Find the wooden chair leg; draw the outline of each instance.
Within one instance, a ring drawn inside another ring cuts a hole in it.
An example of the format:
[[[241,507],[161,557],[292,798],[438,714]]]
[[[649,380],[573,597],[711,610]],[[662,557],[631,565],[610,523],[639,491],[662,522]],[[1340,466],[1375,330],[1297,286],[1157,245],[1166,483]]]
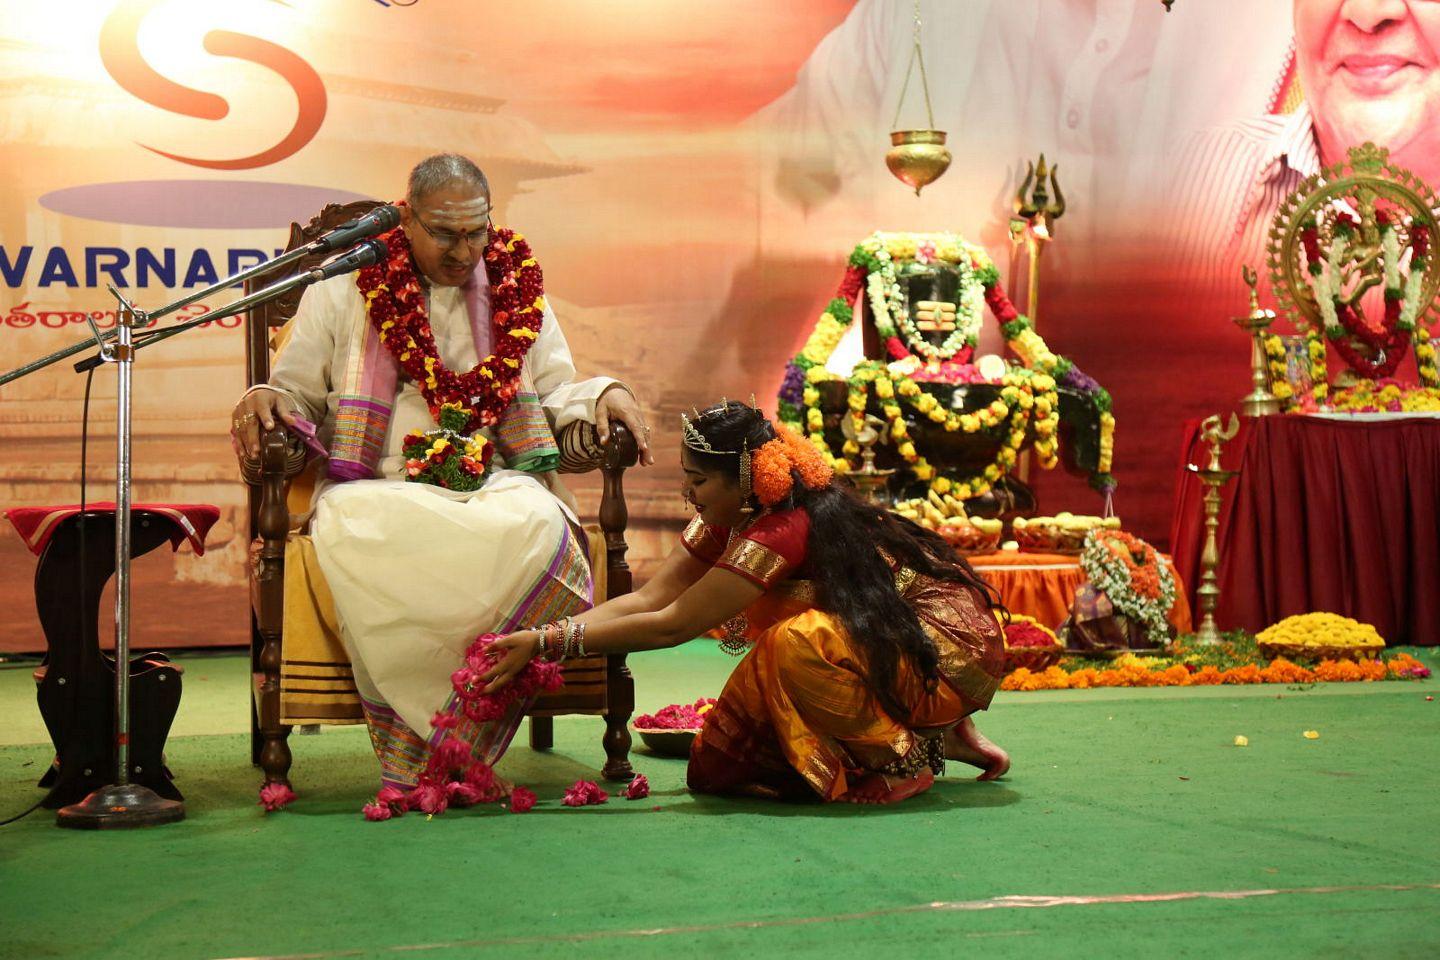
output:
[[[280,723],[280,637],[276,635],[265,637],[261,653],[261,669],[256,687],[256,718],[260,742],[258,762],[264,774],[264,782],[289,784],[288,775],[292,762],[292,755],[288,743],[290,727]]]
[[[635,776],[629,760],[632,737],[628,724],[634,709],[634,681],[623,654],[607,656],[607,693],[609,705],[606,715],[606,728],[602,741],[607,759],[601,774],[605,780],[627,782]]]
[[[550,751],[553,747],[554,722],[552,717],[530,717],[530,745],[532,750],[541,751]]]
[[[252,709],[250,713],[251,757],[252,766],[260,767],[263,739],[261,735],[258,714],[258,701],[252,693]]]
[[[255,713],[260,742],[258,759],[266,782],[287,784],[292,758],[288,744],[289,726],[282,725],[280,700],[284,591],[284,558],[288,519],[284,498],[284,437],[267,435],[262,453],[266,466],[257,518],[261,547],[252,572],[252,611],[255,617],[254,627],[259,643],[255,689],[256,705]]]

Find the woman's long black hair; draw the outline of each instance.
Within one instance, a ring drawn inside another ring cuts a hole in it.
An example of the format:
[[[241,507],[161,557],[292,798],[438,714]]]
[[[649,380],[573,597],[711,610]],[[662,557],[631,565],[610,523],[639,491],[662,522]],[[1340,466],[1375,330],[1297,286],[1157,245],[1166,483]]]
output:
[[[802,508],[810,515],[806,565],[817,586],[819,607],[837,615],[852,640],[867,657],[870,688],[893,718],[904,720],[910,712],[895,696],[897,669],[902,657],[909,658],[931,692],[938,682],[938,653],[915,613],[896,590],[892,562],[934,579],[962,583],[979,591],[991,608],[1001,607],[997,595],[942,538],[933,532],[856,496],[847,484],[837,481],[818,491],[805,488],[797,474],[791,499],[771,509]],[[692,424],[715,450],[754,451],[777,435],[772,425],[760,411],[733,400],[705,410]],[[710,454],[687,445],[691,460],[701,468],[739,480],[740,454]]]

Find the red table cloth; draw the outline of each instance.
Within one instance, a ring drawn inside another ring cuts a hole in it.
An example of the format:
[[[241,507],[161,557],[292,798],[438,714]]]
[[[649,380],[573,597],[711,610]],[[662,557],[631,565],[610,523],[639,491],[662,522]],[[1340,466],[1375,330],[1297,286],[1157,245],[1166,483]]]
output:
[[[1385,420],[1336,419],[1288,415],[1244,420],[1241,434],[1228,443],[1224,467],[1240,466],[1241,475],[1227,485],[1219,532],[1221,598],[1217,618],[1222,629],[1259,630],[1289,615],[1318,611],[1335,612],[1374,625],[1388,644],[1440,645],[1440,419],[1423,417]],[[1186,473],[1178,486],[1171,549],[1192,600],[1199,576],[1199,556],[1203,544],[1202,483]],[[1204,464],[1197,421],[1187,424],[1182,456]]]
[[[998,592],[1003,603],[1013,613],[1032,617],[1053,630],[1069,616],[1077,591],[1087,580],[1077,556],[1045,553],[1025,553],[1002,551],[970,558],[971,567]],[[1191,610],[1184,593],[1177,591],[1176,601],[1167,617],[1181,635],[1192,631]],[[1174,570],[1173,560],[1162,555],[1162,560]]]

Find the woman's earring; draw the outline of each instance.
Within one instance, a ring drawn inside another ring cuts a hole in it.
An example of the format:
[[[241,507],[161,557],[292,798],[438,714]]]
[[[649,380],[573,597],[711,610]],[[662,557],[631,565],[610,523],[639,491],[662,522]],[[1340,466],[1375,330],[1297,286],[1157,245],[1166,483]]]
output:
[[[750,514],[754,512],[754,508],[751,503],[753,496],[751,470],[751,457],[747,441],[742,449],[739,467],[739,479],[742,504],[739,511],[744,514]]]

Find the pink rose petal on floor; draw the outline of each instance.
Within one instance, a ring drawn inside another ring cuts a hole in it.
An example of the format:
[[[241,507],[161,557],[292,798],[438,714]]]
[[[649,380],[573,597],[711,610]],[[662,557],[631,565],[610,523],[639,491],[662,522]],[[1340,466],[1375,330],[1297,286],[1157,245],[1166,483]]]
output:
[[[515,813],[524,813],[530,811],[535,805],[537,801],[537,795],[532,791],[526,788],[518,786],[513,789],[510,798],[509,810]]]
[[[394,807],[398,806],[402,812],[406,804],[406,792],[394,785],[384,785],[377,794],[375,802],[381,804]]]
[[[597,783],[590,781],[578,780],[565,794],[562,803],[567,806],[575,807],[604,804],[608,799],[608,794],[599,787]]]
[[[637,774],[627,786],[625,793],[626,798],[632,800],[642,799],[648,797],[650,793],[650,786],[645,775],[641,774]]]
[[[263,785],[259,792],[259,804],[263,806],[267,813],[278,811],[296,799],[296,795],[287,783],[275,782],[270,782]]]
[[[407,799],[407,805],[410,810],[417,810],[430,815],[438,815],[443,813],[448,806],[448,796],[444,787],[439,784],[422,781],[409,795]]]
[[[468,783],[461,781],[446,783],[447,796],[451,805],[462,808],[473,806],[484,801],[486,797],[485,792]]]
[[[362,809],[364,816],[367,821],[375,822],[388,820],[393,816],[393,812],[388,804],[382,804],[377,802],[373,802],[365,805]]]

